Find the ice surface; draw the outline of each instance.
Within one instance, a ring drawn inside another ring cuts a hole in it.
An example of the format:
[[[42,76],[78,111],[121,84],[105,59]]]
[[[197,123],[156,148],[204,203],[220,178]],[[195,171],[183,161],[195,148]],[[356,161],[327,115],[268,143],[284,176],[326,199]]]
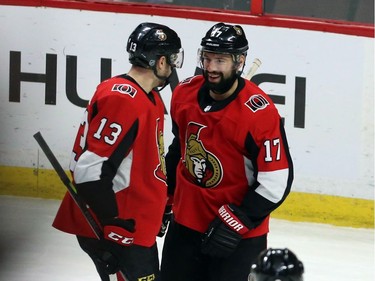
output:
[[[60,202],[56,200],[52,200],[5,196],[0,196],[0,280],[13,281],[100,281],[93,264],[87,255],[81,251],[74,236],[60,232],[50,227]],[[374,281],[374,229],[359,229],[343,227],[338,227],[322,224],[300,223],[271,219],[269,239],[269,247],[287,247],[294,251],[305,266],[305,281]],[[159,238],[158,242],[159,250],[163,244],[163,240]]]

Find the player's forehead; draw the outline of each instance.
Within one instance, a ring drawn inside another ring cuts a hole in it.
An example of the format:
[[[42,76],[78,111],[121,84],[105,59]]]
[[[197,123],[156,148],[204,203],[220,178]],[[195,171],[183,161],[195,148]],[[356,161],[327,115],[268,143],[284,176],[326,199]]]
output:
[[[212,59],[219,59],[217,58],[223,59],[227,58],[230,59],[232,58],[231,54],[221,53],[217,53],[204,51],[203,54],[204,57]]]

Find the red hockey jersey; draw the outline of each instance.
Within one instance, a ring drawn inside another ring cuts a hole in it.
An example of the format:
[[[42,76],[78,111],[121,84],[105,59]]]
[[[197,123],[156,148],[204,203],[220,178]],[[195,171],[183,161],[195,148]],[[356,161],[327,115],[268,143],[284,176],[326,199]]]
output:
[[[174,91],[171,103],[171,115],[173,123],[173,132],[175,136],[166,156],[169,194],[174,194],[174,215],[177,222],[194,230],[204,233],[207,229],[210,222],[217,216],[219,208],[225,204],[234,204],[242,208],[257,227],[246,233],[244,237],[252,237],[262,235],[268,232],[269,214],[281,204],[289,193],[293,178],[293,168],[291,159],[282,121],[272,100],[256,85],[240,77],[238,87],[234,94],[225,100],[221,101],[214,101],[209,95],[209,88],[205,85],[203,76],[195,76],[180,83]]]
[[[99,85],[86,110],[74,144],[73,153],[70,167],[75,184],[93,183],[93,187],[105,188],[104,181],[109,182],[115,196],[114,202],[106,202],[104,197],[102,207],[105,211],[106,206],[112,204],[117,205],[118,217],[124,219],[135,219],[135,225],[134,244],[148,247],[154,244],[159,231],[167,198],[163,132],[164,120],[164,104],[156,92],[145,93],[143,89],[132,79],[125,75],[106,80]],[[88,237],[95,237],[92,231],[78,208],[69,194],[67,193],[64,198],[53,223],[54,227],[65,232]]]

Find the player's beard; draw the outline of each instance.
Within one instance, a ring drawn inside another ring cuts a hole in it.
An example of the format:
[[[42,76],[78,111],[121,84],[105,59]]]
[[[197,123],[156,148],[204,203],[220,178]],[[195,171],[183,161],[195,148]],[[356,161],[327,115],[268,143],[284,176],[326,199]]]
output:
[[[212,74],[219,75],[220,75],[220,82],[216,83],[209,82],[208,78],[208,74],[207,70],[203,70],[203,75],[208,86],[210,90],[211,90],[216,94],[223,94],[227,92],[232,86],[238,77],[237,75],[237,71],[233,68],[231,75],[225,79],[223,73],[219,72],[212,72]]]

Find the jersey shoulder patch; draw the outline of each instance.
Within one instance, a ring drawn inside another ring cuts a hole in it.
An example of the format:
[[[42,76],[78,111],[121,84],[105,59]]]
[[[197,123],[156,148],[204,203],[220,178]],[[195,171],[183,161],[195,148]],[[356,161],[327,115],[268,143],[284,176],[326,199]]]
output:
[[[266,107],[270,105],[269,101],[261,94],[253,94],[245,103],[245,104],[251,111],[255,113],[256,111],[265,109]]]
[[[137,90],[135,87],[127,83],[123,83],[125,84],[113,84],[111,91],[113,92],[117,92],[121,94],[129,95],[130,97],[134,98],[138,91]]]

